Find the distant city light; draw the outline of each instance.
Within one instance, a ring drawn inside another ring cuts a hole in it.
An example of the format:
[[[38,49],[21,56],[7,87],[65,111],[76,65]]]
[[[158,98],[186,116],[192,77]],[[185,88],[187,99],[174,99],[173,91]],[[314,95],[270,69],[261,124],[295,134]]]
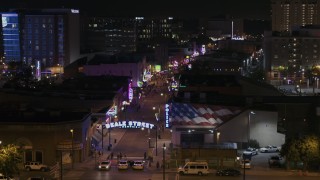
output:
[[[71,13],[79,13],[79,10],[75,9],[71,9]]]

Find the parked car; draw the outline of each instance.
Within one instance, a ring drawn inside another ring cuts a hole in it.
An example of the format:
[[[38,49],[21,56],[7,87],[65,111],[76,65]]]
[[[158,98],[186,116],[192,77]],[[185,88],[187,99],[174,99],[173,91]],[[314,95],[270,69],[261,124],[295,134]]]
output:
[[[120,160],[118,164],[118,169],[121,170],[125,170],[129,168],[129,164],[127,160]]]
[[[39,170],[45,172],[43,171],[48,171],[49,169],[50,168],[46,165],[36,161],[29,161],[25,163],[24,166],[25,170],[29,171],[34,170]]]
[[[179,167],[178,169],[178,173],[182,175],[192,174],[194,175],[196,174],[201,176],[202,175],[208,175],[209,173],[209,167],[207,162],[187,162],[183,167]]]
[[[270,156],[268,160],[268,163],[270,168],[273,167],[281,167],[281,162],[282,158],[280,156],[276,155],[272,156]]]
[[[135,160],[132,166],[133,169],[138,170],[143,170],[144,168],[144,162],[140,160],[136,160],[136,162]]]
[[[100,162],[98,167],[100,171],[101,170],[110,170],[111,168],[111,164],[112,164],[110,160],[108,160]]]
[[[241,172],[239,170],[231,168],[229,168],[225,169],[217,170],[216,175],[217,176],[240,176],[241,174]]]
[[[276,146],[273,146],[269,145],[261,148],[260,147],[260,152],[265,153],[279,152],[280,150],[281,149]]]
[[[249,155],[249,154],[253,156],[253,155],[257,155],[258,154],[258,150],[256,148],[252,148],[250,147],[246,149],[243,153],[244,154]]]

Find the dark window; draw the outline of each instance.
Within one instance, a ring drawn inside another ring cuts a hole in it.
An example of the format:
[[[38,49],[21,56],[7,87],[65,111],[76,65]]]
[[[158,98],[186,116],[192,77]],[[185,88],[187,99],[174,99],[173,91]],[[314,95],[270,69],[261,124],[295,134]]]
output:
[[[32,157],[32,151],[30,150],[26,150],[25,153],[25,161],[32,161],[33,160]]]

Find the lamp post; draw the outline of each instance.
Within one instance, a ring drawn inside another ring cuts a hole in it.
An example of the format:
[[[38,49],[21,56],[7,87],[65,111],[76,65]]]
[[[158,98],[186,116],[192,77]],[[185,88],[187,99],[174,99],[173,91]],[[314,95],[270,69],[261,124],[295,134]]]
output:
[[[158,133],[157,134],[158,130],[158,126],[155,126],[156,130],[156,139],[155,137],[156,141],[156,145],[155,146],[156,150],[155,148],[156,152],[156,157],[158,153],[157,154],[158,150],[157,152],[157,145]]]
[[[151,144],[150,140],[151,142],[151,140],[150,136],[148,139],[149,148],[151,148],[150,142]]]
[[[123,112],[125,112],[124,116],[125,114],[124,120],[126,121],[127,105],[130,105],[130,103],[126,101],[123,101],[122,104],[123,105],[121,109],[122,109]]]
[[[163,143],[163,180],[165,180],[165,152],[166,148],[165,143]]]
[[[111,128],[110,126],[108,130],[109,132],[109,144],[108,149],[110,152],[111,148]],[[112,116],[110,116],[110,123],[112,123]],[[114,117],[117,118],[117,116]]]
[[[61,149],[60,154],[60,180],[63,180],[63,165],[62,167],[63,163],[63,152]]]
[[[101,125],[101,130],[102,128],[101,132],[102,130],[102,136],[101,134],[102,139],[100,140],[102,140],[101,144],[102,142],[101,147],[102,151],[102,155],[103,155],[104,149],[104,131],[105,125],[105,121],[103,121]]]
[[[72,168],[73,170],[74,164],[74,152],[73,154],[74,146],[74,141],[73,143],[74,139],[74,133],[73,135],[74,131],[73,129],[70,129],[71,135],[71,160],[72,164],[71,162]]]
[[[243,180],[245,180],[245,161],[243,159]]]
[[[252,114],[253,115],[256,113],[252,111],[250,111],[248,115],[248,148],[250,145],[250,132],[251,134],[250,129],[251,115]]]
[[[217,144],[219,144],[220,132],[221,131],[217,131]]]

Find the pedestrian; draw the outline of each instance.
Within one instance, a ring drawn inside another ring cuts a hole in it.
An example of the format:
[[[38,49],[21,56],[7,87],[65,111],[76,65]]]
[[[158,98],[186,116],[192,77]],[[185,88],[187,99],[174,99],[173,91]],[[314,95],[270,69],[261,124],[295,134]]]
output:
[[[147,155],[145,151],[144,153],[144,159],[146,159],[146,155]]]
[[[111,159],[113,159],[113,152],[111,152],[111,153],[110,156],[111,154]]]
[[[159,161],[157,161],[156,166],[158,170],[160,165],[159,162]]]

